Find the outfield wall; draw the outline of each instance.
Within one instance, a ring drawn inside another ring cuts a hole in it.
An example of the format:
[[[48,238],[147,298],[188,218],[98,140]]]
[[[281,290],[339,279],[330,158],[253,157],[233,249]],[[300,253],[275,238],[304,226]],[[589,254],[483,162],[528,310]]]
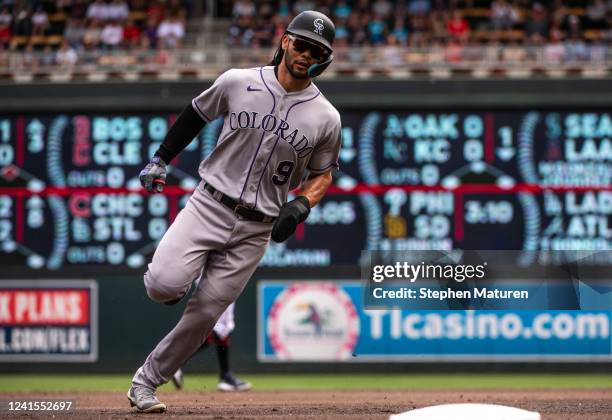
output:
[[[334,280],[352,282],[360,278],[355,256],[366,247],[391,205],[383,196],[364,201],[358,193],[337,193],[321,204],[325,211],[312,216],[303,244],[290,242],[291,255],[284,247],[266,258],[238,303],[232,352],[236,370],[257,372],[314,371],[342,371],[527,370],[602,370],[610,367],[610,312],[582,314],[589,317],[577,318],[577,312],[539,314],[548,318],[533,319],[537,314],[508,314],[483,333],[445,330],[449,313],[429,313],[429,318],[373,317],[357,310],[347,318],[342,331],[329,330],[327,335],[341,338],[322,342],[326,330],[322,327],[319,337],[310,335],[309,352],[321,350],[317,360],[297,360],[302,342],[273,333],[280,323],[269,316],[282,289],[265,298],[262,281],[294,281]],[[51,294],[63,302],[84,299],[87,304],[73,306],[43,318],[33,319],[25,302],[19,320],[14,306],[1,318],[0,363],[3,371],[129,372],[142,363],[147,354],[179,318],[183,305],[171,308],[150,302],[142,284],[143,261],[150,257],[160,217],[171,222],[186,193],[174,189],[160,214],[151,199],[134,199],[138,210],[117,220],[123,233],[114,241],[111,223],[99,222],[106,215],[91,216],[92,236],[103,224],[109,234],[88,248],[89,237],[66,236],[64,241],[52,241],[77,220],[89,220],[89,200],[74,201],[74,190],[47,190],[41,201],[28,201],[40,191],[12,183],[12,174],[5,174],[0,193],[0,231],[10,228],[10,240],[2,236],[0,281],[17,280],[8,287],[16,301],[20,281],[31,280],[45,289],[22,298],[38,309]],[[602,121],[612,107],[612,99],[602,80],[572,79],[493,80],[323,81],[318,85],[347,118],[345,122],[359,145],[365,137],[356,136],[367,122],[378,121],[370,130],[379,134],[391,126],[396,113],[403,122],[413,115],[442,117],[451,114],[466,128],[474,116],[490,128],[516,127],[515,132],[540,115],[532,140],[542,137],[552,125],[563,128],[576,118]],[[56,132],[63,123],[62,115],[87,118],[75,120],[74,134],[88,118],[121,116],[139,118],[147,128],[160,116],[167,121],[211,82],[186,82],[156,83],[20,84],[1,86],[0,115],[16,133],[22,132],[25,143],[14,146],[14,161],[7,162],[53,186],[58,174],[49,169],[49,151],[37,143],[36,128],[43,124],[46,135],[39,137],[66,147],[57,155],[77,169],[89,168],[87,163],[72,160],[67,150],[76,150],[77,141],[67,146]],[[567,213],[549,214],[538,196],[526,204],[510,196],[503,199],[517,217],[484,234],[481,229],[471,233],[467,221],[458,229],[455,207],[448,213],[402,210],[392,226],[410,235],[423,227],[415,220],[438,221],[453,227],[438,242],[457,246],[475,238],[485,238],[474,247],[496,246],[501,236],[504,245],[517,250],[532,239],[541,244],[551,238],[530,235],[525,216],[531,209],[550,221],[558,217],[569,222],[578,216]],[[519,180],[523,173],[501,154],[499,159],[487,145],[487,128],[482,133],[483,157]],[[464,146],[470,136],[431,139],[426,147],[450,147],[452,157],[461,155],[469,162]],[[347,154],[344,173],[370,189],[357,158]],[[584,243],[604,245],[612,240],[609,230],[602,228],[578,238]],[[141,168],[124,150],[121,162],[107,165],[122,168],[126,180]],[[214,353],[197,356],[187,369],[214,371]],[[603,166],[611,160],[603,146],[608,133],[590,135]],[[179,167],[185,172],[196,165],[200,150],[187,152]],[[572,158],[597,164],[597,159],[572,143]],[[586,212],[610,224],[610,214],[604,205]],[[536,154],[569,148],[548,137],[549,150],[534,148]],[[38,357],[18,357],[35,352],[67,354],[68,359]],[[153,138],[137,143],[140,160],[154,143]],[[94,280],[95,287],[82,282],[60,292],[65,280]],[[514,147],[500,139],[491,140],[496,152]],[[123,245],[121,259],[107,248],[117,242]],[[396,149],[388,148],[377,157],[379,165]],[[417,192],[404,196],[410,206],[417,202]],[[331,294],[349,306],[343,291]],[[487,194],[471,199],[486,205]],[[3,145],[13,146],[16,137],[8,136]],[[418,195],[424,208],[431,195]],[[40,332],[44,325],[53,325],[53,332]],[[431,162],[420,162],[414,166],[431,168]],[[291,268],[290,261],[301,260],[299,268]],[[13,329],[19,329],[18,344],[13,339]],[[211,147],[203,134],[201,148]],[[337,213],[350,219],[326,217]],[[487,125],[493,117],[500,125]],[[139,256],[130,263],[127,254]],[[408,184],[390,181],[388,186]],[[128,232],[137,240],[127,241]],[[444,173],[444,162],[436,162]],[[101,174],[90,172],[91,180]],[[426,324],[437,319],[439,324]]]
[[[609,107],[611,99],[606,89],[601,89],[610,80],[602,79],[534,77],[526,80],[508,78],[490,79],[432,79],[396,80],[382,79],[317,81],[317,84],[329,100],[340,109],[356,109],[368,111],[374,108],[395,109],[408,107],[417,109],[450,108],[466,109],[476,107],[514,108],[551,107],[560,108],[577,107]],[[210,85],[211,81],[192,81],[179,82],[149,82],[131,83],[107,81],[100,83],[91,82],[6,84],[1,86],[3,94],[0,98],[0,108],[4,112],[94,111],[99,112],[128,111],[159,111],[178,112],[194,97]]]

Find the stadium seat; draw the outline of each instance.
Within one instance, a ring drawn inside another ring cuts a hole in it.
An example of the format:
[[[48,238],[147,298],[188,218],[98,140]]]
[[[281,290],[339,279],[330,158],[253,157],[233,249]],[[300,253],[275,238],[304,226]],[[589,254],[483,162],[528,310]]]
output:
[[[45,43],[50,46],[56,48],[54,47],[59,47],[59,46],[62,42],[64,38],[62,35],[50,35],[45,38]]]
[[[27,36],[12,36],[10,44],[10,48],[13,50],[19,50],[23,48],[28,43],[29,37]]]

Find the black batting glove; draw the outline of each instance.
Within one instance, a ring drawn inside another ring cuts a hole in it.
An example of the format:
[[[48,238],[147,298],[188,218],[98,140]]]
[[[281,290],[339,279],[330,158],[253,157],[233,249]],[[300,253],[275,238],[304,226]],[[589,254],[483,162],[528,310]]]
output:
[[[271,237],[277,243],[283,242],[289,238],[295,231],[298,224],[306,220],[310,212],[310,204],[308,199],[304,196],[298,196],[297,198],[284,204],[280,209],[279,215],[273,226]]]

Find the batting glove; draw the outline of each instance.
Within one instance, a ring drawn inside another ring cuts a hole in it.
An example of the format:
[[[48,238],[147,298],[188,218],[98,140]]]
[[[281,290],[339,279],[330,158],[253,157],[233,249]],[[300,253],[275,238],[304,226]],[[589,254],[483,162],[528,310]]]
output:
[[[281,208],[277,219],[274,224],[271,235],[272,239],[278,243],[283,242],[289,238],[295,231],[298,224],[306,220],[310,212],[310,204],[308,199],[303,196],[298,196],[297,198],[284,204]]]
[[[155,193],[161,193],[165,184],[166,176],[166,163],[158,156],[154,156],[151,160],[140,173],[139,177],[141,184],[148,192]]]

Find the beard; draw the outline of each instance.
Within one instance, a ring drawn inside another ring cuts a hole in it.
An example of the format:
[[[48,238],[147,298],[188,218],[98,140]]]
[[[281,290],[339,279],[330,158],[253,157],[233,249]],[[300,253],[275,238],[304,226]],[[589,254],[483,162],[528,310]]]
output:
[[[288,55],[286,51],[284,55],[284,60],[283,60],[288,71],[295,79],[305,79],[309,78],[308,72],[307,71],[303,73],[297,72],[293,67],[295,63],[295,61],[294,60],[290,60]]]

